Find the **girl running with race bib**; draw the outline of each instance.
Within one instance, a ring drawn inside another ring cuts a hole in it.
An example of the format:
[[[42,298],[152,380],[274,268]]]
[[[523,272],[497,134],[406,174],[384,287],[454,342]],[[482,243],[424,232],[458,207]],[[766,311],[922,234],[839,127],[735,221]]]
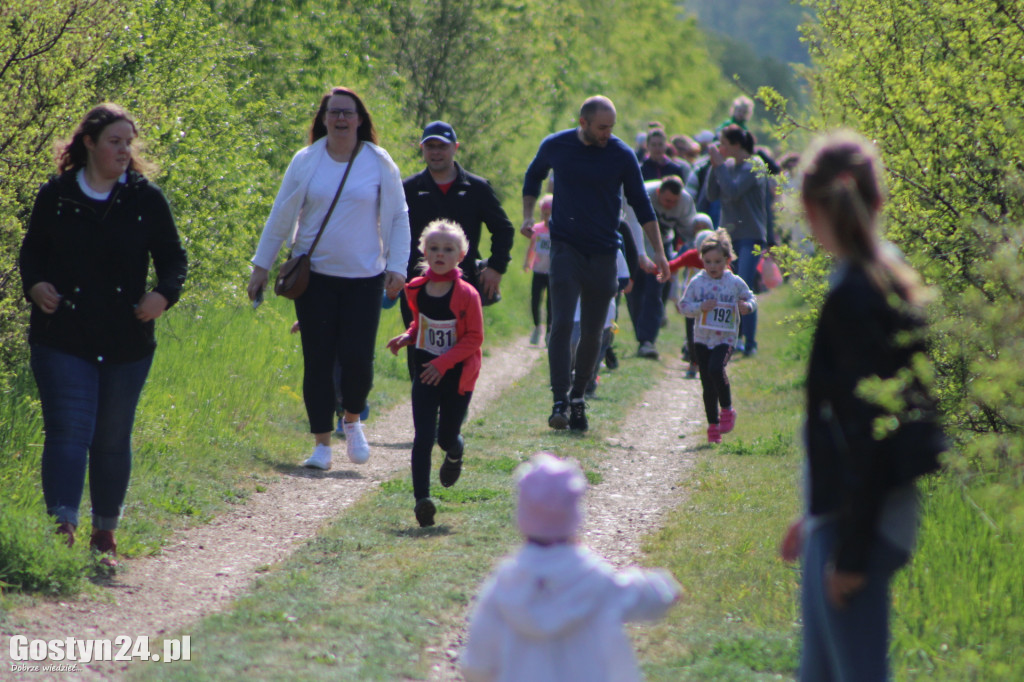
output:
[[[756,309],[756,300],[746,283],[729,269],[729,263],[736,259],[727,231],[721,228],[701,243],[700,254],[705,268],[688,283],[678,306],[680,313],[694,318],[694,348],[703,390],[703,397],[708,424],[708,443],[721,443],[721,434],[730,432],[735,425],[736,413],[732,406],[731,391],[726,368],[737,341],[740,315],[748,315]]]
[[[435,440],[446,454],[438,476],[443,487],[451,487],[461,474],[464,441],[460,431],[482,363],[483,322],[481,301],[476,289],[462,278],[458,265],[468,252],[468,241],[461,227],[452,221],[436,220],[427,225],[420,237],[419,248],[424,255],[423,276],[415,278],[406,285],[405,292],[412,314],[412,321],[408,329],[388,342],[387,346],[394,355],[403,347],[414,346],[415,367],[411,398],[415,432],[411,460],[415,504],[414,513],[421,527],[433,526],[437,507],[430,497],[431,456]]]

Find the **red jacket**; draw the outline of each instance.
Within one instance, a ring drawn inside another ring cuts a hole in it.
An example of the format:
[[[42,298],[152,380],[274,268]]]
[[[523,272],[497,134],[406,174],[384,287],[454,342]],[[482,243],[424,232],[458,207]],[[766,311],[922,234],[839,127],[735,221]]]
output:
[[[443,375],[450,369],[461,362],[463,366],[459,387],[459,393],[464,394],[473,390],[482,365],[482,343],[484,338],[482,308],[478,292],[471,284],[460,278],[453,282],[454,288],[451,298],[450,308],[456,319],[456,335],[458,340],[453,347],[430,363]],[[414,340],[418,334],[418,291],[429,281],[424,277],[416,277],[405,285],[406,298],[412,313],[412,321],[406,332]]]

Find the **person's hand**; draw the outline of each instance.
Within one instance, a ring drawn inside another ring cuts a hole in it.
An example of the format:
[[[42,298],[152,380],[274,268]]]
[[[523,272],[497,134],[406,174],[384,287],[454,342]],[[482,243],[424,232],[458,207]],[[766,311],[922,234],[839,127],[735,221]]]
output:
[[[717,144],[712,144],[708,146],[708,153],[711,164],[715,167],[722,166],[725,162],[725,158],[722,154]]]
[[[657,274],[657,282],[666,282],[670,280],[671,276],[671,270],[667,259],[663,254],[656,257],[655,263]]]
[[[528,238],[532,237],[533,233],[533,229],[534,221],[531,219],[524,219],[524,220],[520,228],[520,233],[524,236]]]
[[[29,291],[29,295],[32,301],[46,314],[51,314],[55,312],[62,297],[57,291],[55,287],[49,282],[41,281],[32,286]]]
[[[387,343],[387,348],[395,355],[397,355],[400,349],[411,344],[412,340],[410,335],[403,333],[391,339]]]
[[[750,302],[746,301],[739,301],[738,305],[739,313],[744,316],[753,312],[753,306]]]
[[[254,265],[247,288],[247,293],[250,300],[255,300],[258,294],[265,289],[268,283],[269,275],[268,270],[259,266]]]
[[[426,385],[435,386],[439,384],[443,375],[433,364],[429,363],[424,366],[424,369],[420,376],[420,381]]]
[[[829,602],[837,609],[845,608],[853,596],[864,588],[866,581],[866,575],[862,573],[836,571],[830,563],[825,570],[824,583],[826,596]]]
[[[638,267],[647,274],[655,274],[658,269],[656,264],[649,257],[644,254],[640,254],[638,257]]]
[[[704,312],[709,312],[717,307],[718,303],[716,299],[708,299],[700,303],[700,310]]]
[[[478,278],[486,297],[493,298],[499,291],[502,274],[488,267],[480,271]]]
[[[801,517],[791,523],[784,536],[779,550],[781,558],[787,562],[794,562],[798,560],[802,553],[804,525],[804,518]]]
[[[300,323],[296,320],[293,324],[290,329],[290,334],[294,334],[298,333],[301,329]]]
[[[168,306],[168,300],[160,293],[154,291],[144,294],[135,308],[135,317],[142,322],[148,322],[159,318]]]
[[[628,294],[632,291],[634,286],[634,282],[632,278],[630,278],[625,286],[623,287],[622,292],[624,294]]]
[[[384,285],[386,295],[393,300],[397,298],[401,291],[405,283],[405,276],[399,273],[388,271],[386,273]]]

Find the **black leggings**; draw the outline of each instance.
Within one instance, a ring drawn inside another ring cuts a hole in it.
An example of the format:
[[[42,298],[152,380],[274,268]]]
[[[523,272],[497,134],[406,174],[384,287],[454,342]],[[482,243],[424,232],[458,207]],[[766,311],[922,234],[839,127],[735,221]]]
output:
[[[712,349],[701,343],[694,343],[694,350],[699,369],[703,392],[703,398],[708,424],[719,424],[719,405],[724,409],[731,408],[731,389],[726,371],[726,367],[733,351],[732,347],[727,344],[721,344]]]
[[[467,414],[472,392],[460,395],[457,388],[461,378],[461,364],[446,372],[437,386],[423,385],[418,376],[413,380],[411,398],[415,433],[411,457],[411,466],[415,499],[419,500],[430,495],[431,456],[435,440],[445,453],[457,449],[462,424]]]
[[[540,308],[541,298],[548,289],[549,278],[547,273],[541,273],[533,272],[531,288],[531,310],[533,321],[535,327],[540,325]],[[551,308],[550,295],[545,298],[546,306],[546,326],[550,330],[551,320]]]
[[[341,386],[345,411],[358,414],[364,409],[373,381],[373,363],[383,290],[384,274],[367,278],[343,278],[311,273],[308,289],[295,302],[296,314],[300,327],[304,366],[303,395],[311,432],[315,434],[333,431],[336,403],[333,373],[335,362],[341,366]]]

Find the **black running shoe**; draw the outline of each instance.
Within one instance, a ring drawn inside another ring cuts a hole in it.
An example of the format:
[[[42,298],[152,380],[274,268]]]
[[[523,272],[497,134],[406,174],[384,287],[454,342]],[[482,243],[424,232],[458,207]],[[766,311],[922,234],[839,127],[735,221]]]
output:
[[[569,417],[567,411],[568,407],[565,401],[556,401],[553,405],[551,416],[549,418],[549,427],[558,430],[565,430],[569,425]]]
[[[588,430],[589,426],[585,411],[586,402],[582,399],[574,399],[570,401],[568,425],[570,430],[580,432],[584,432]]]
[[[606,351],[605,356],[605,364],[606,368],[610,370],[616,370],[619,366],[619,362],[616,355],[613,347],[609,346]]]
[[[428,527],[434,525],[434,519],[436,512],[436,508],[434,503],[428,496],[417,501],[414,509],[414,513],[420,527]]]
[[[440,482],[443,487],[450,487],[456,483],[460,476],[462,467],[462,457],[464,449],[464,440],[462,436],[458,436],[457,445],[447,452],[439,472],[439,478]]]

